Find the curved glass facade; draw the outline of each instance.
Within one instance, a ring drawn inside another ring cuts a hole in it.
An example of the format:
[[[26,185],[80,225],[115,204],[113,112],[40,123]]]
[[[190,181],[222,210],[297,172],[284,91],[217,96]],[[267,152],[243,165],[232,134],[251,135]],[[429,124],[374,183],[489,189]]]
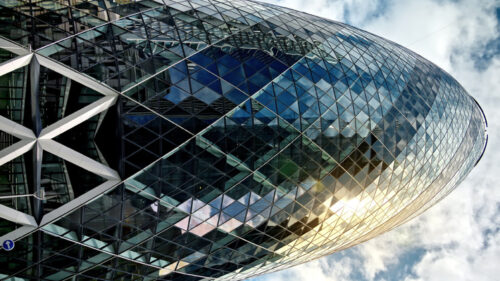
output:
[[[426,210],[456,187],[476,164],[486,144],[485,120],[479,106],[453,78],[433,64],[402,46],[350,26],[277,6],[249,1],[182,0],[128,1],[94,0],[48,1],[0,0],[0,242],[10,239],[16,242],[13,251],[0,251],[0,278],[11,280],[197,280],[204,279],[237,280],[289,267],[350,247],[393,228]]]

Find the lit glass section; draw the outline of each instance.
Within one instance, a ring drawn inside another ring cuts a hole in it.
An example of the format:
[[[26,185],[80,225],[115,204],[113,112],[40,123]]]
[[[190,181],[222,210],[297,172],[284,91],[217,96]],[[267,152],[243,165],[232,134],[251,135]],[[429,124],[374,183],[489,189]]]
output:
[[[402,46],[353,27],[277,6],[251,1],[163,0],[147,1],[48,1],[0,0],[0,242],[8,238],[17,242],[13,252],[0,251],[0,279],[17,280],[200,280],[205,279],[238,280],[296,265],[355,245],[390,230],[424,211],[452,191],[478,162],[487,144],[486,121],[480,107],[451,76],[433,64]]]

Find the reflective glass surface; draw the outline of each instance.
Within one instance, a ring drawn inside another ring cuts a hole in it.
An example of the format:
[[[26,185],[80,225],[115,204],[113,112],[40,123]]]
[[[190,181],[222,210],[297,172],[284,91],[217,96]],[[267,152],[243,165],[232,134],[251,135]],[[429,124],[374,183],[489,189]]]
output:
[[[15,280],[199,280],[203,279],[238,280],[296,265],[355,245],[389,230],[423,212],[453,190],[473,168],[485,150],[485,119],[480,107],[448,73],[408,49],[354,27],[274,5],[248,1],[184,0],[100,1],[56,1],[0,0],[0,203],[6,210],[0,217],[0,240],[10,238],[17,243],[14,252],[0,251],[0,278]]]

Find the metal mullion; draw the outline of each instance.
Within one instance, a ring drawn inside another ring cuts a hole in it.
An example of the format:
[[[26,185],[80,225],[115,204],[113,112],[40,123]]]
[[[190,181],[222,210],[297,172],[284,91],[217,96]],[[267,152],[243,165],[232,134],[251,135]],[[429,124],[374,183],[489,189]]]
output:
[[[106,259],[105,259],[99,263],[94,265],[94,266],[84,270],[83,272],[87,271],[93,268],[98,265],[101,265],[107,262],[112,258],[116,258],[108,253],[105,253],[111,256],[110,257]],[[118,255],[120,254],[119,251],[119,247],[116,247],[116,253],[114,254]],[[118,261],[118,259],[114,259],[115,266],[116,268]],[[118,235],[121,237],[121,228],[122,230],[121,226],[119,229],[120,234]],[[119,239],[118,237],[119,241],[122,241],[120,237]]]
[[[85,194],[75,199],[52,211],[43,217],[39,227],[41,227],[53,222],[55,220],[62,218],[66,214],[80,207],[90,200],[101,194],[105,193],[112,188],[116,186],[120,182],[110,180],[98,186],[93,189]],[[17,231],[11,232],[1,237],[7,239],[6,237],[13,239],[20,239],[38,229],[33,228],[21,227],[24,229]]]
[[[70,256],[65,253],[62,253],[68,250],[71,250],[71,247],[75,247],[77,245],[71,245],[67,247],[59,250],[50,250],[51,254],[43,259],[44,260],[39,261],[39,264],[41,264],[49,259],[54,257],[61,256],[75,260],[79,260],[78,263],[80,264],[82,259],[78,257],[76,257]],[[84,247],[80,247],[79,254],[83,252],[82,249]],[[56,268],[60,270],[62,268]],[[45,266],[50,267],[52,266],[49,266],[45,265]],[[62,269],[62,270],[66,270],[64,269]]]
[[[301,136],[306,138],[307,139],[317,147],[324,153],[329,156],[346,172],[344,168],[329,154],[320,147],[314,143],[315,142],[305,135],[303,135],[301,131],[297,130],[293,125],[288,122],[279,115],[275,114],[277,118],[281,120],[299,133],[299,135],[291,141],[286,146],[273,156],[267,161],[261,165],[261,167],[268,163],[270,161],[290,145],[299,137]],[[257,101],[253,98],[256,95],[254,94],[240,104],[241,105],[245,103],[249,100],[253,100]],[[208,127],[196,134],[195,136],[200,135],[210,128],[212,126],[208,126]],[[358,181],[351,176],[352,179],[360,186],[362,186]],[[247,176],[239,182],[232,187],[236,186],[248,177],[248,176]],[[263,88],[270,84],[274,81],[274,79],[262,87]],[[292,69],[293,65],[288,68],[288,71]],[[298,63],[300,59],[294,63],[294,65]],[[260,104],[265,108],[270,109],[266,107],[267,106]],[[252,172],[249,176],[255,173],[255,171],[252,171]],[[226,114],[221,117],[224,118],[227,114],[226,112]],[[216,122],[221,119],[219,119],[214,122],[215,124]],[[258,171],[258,168],[254,169]]]
[[[101,266],[106,262],[110,260],[108,259],[106,259],[98,263],[89,262],[85,260],[85,262],[91,263],[92,265],[85,269],[81,270],[80,269],[76,272],[71,276],[69,276],[62,280],[74,280],[73,278],[77,277],[75,276],[84,275],[85,277],[84,273],[90,270],[92,270],[96,268],[97,267]],[[83,249],[84,247],[80,245],[81,252],[83,253]],[[82,262],[84,262],[82,257],[79,267],[80,267]],[[109,258],[113,258],[115,257],[111,257]],[[104,279],[100,279],[98,280],[102,280]],[[96,277],[91,277],[94,278]]]
[[[81,208],[82,218],[81,217],[82,236],[83,234],[83,229],[86,228],[86,224],[96,219],[103,217],[102,215],[108,216],[109,215],[104,214],[117,206],[122,203],[118,202],[120,203],[116,203],[110,207],[106,207],[105,209],[101,210],[97,210],[94,208],[92,208],[87,205],[86,204],[84,208]],[[91,209],[88,211],[92,211],[96,214],[90,218],[86,218],[84,217],[83,212],[87,212],[87,209]],[[120,222],[120,219],[113,218],[113,223]],[[97,232],[97,231],[92,230],[92,231]],[[85,218],[85,222],[84,223],[84,218]],[[60,217],[63,218],[65,217]]]
[[[153,268],[160,270],[162,268],[135,260],[125,257],[107,252],[98,248],[84,244],[80,242],[75,241],[65,237],[62,237],[51,232],[47,231],[43,229],[39,229],[42,230],[38,232],[43,232],[49,235],[57,237],[82,246],[87,247],[92,249],[103,253],[115,257],[113,258],[118,258],[129,261],[133,263],[139,264],[145,266]],[[208,278],[206,276],[202,276],[181,272],[177,272],[175,273],[191,276],[204,278]]]
[[[118,152],[119,150],[118,161],[118,168],[117,166],[118,174],[122,180],[125,176],[125,150],[124,127],[124,122],[117,122],[119,123],[118,127],[118,131],[117,133],[119,137],[119,141],[118,143],[119,147]],[[125,114],[123,108],[123,104],[124,104],[122,95],[119,94],[117,98],[116,104],[116,108],[115,108],[118,120],[121,120]]]
[[[121,87],[122,89],[120,78],[120,74],[125,72],[135,67],[135,65],[129,64],[129,62],[118,57],[117,55],[123,53],[129,48],[134,48],[134,46],[129,46],[126,50],[125,48],[119,52],[118,52],[116,48],[117,44],[116,36],[113,29],[114,23],[113,25],[110,21],[109,26],[109,32],[111,35],[111,40],[112,44],[111,46],[113,53],[112,55],[114,59],[115,57],[114,63],[116,68],[117,74],[117,75],[113,77],[118,80],[118,84],[121,91]],[[120,69],[118,60],[122,61],[125,65],[126,69],[122,70]],[[135,35],[136,34],[120,26],[116,26],[126,31]],[[121,42],[120,45],[122,45]]]
[[[76,232],[77,238],[78,240],[82,240],[83,236],[83,224],[85,208],[81,208],[79,213],[79,217],[78,226]],[[79,256],[78,269],[81,267],[83,258],[83,247],[80,246],[79,252]]]
[[[29,41],[34,43],[35,42],[35,38],[34,35],[36,34],[35,31],[34,13],[33,8],[33,4],[34,6],[33,0],[28,0],[29,6],[29,15],[26,15],[29,17],[29,21],[31,21],[31,31],[29,35],[30,39]],[[28,44],[30,50],[31,52],[32,48],[31,44]],[[22,12],[21,14],[23,14]]]
[[[105,263],[109,261],[109,259],[104,259],[104,260],[97,263],[91,262],[86,261],[88,260],[83,260],[82,256],[80,256],[79,268],[83,262],[86,262],[92,265],[87,267],[87,268],[73,272],[77,275],[79,275],[85,272],[93,269],[104,264]],[[74,278],[75,275],[71,275],[73,276],[69,276],[62,280],[68,280]],[[84,247],[81,245],[78,246],[80,246],[80,250],[79,250],[83,255],[83,251]],[[110,259],[111,258],[115,258],[111,256],[110,254]],[[109,255],[109,254],[106,253],[106,255]]]
[[[153,56],[152,50],[153,50],[152,46],[151,45],[151,35],[148,28],[146,28],[147,26],[141,13],[137,16],[140,17],[140,21],[141,21],[144,28],[144,29],[146,36],[147,43],[149,47],[151,52],[151,56]]]
[[[208,187],[213,188],[211,189],[217,190],[217,188],[216,188],[210,184],[199,178],[197,178],[199,181]],[[180,167],[178,167],[182,172],[193,177],[194,178],[195,178],[197,177],[188,171]],[[176,186],[177,187],[173,187],[174,186],[172,184],[168,184],[174,188],[174,192],[175,190],[176,192],[176,194],[180,192],[184,192],[184,190]],[[160,180],[160,181],[165,183],[167,182],[161,179]],[[185,182],[182,186],[180,187],[184,186]],[[155,197],[157,197],[156,194]],[[188,194],[191,195],[193,194]],[[142,189],[141,190],[142,192]]]
[[[109,54],[113,59],[116,70],[116,76],[115,76],[118,81],[118,85],[120,85],[120,76],[119,74],[123,71],[120,71],[120,67],[118,63],[118,59],[115,55],[119,53],[116,49],[116,45],[115,37],[116,37],[113,30],[113,25],[110,23],[106,23],[106,24],[101,25],[104,26],[107,24],[109,24],[108,27],[109,31],[107,33],[112,34],[111,35],[111,50],[114,52],[111,54]],[[95,64],[90,67],[86,68],[88,69],[93,67],[102,63],[103,62],[97,61]],[[110,10],[106,9],[106,13],[108,14],[108,19],[109,17],[109,11]],[[105,37],[106,37],[106,33],[98,32],[101,33]],[[94,42],[88,42],[94,46],[95,46]],[[107,51],[103,48],[101,49],[105,52]],[[82,33],[87,31],[89,30],[84,30],[86,31],[80,32]],[[96,27],[100,27],[102,26],[98,26]],[[95,79],[98,81],[100,80]]]
[[[421,196],[425,195],[426,191],[428,191],[430,187],[434,184],[439,177],[439,174],[426,188],[421,191],[419,195],[417,195],[413,201],[409,202],[408,203],[397,215],[397,216],[401,216],[403,212],[409,208],[410,207],[411,208],[414,203],[417,202],[420,197]],[[369,237],[370,233],[374,232],[375,231],[380,231],[380,228],[384,225],[379,225],[371,231],[356,239],[358,241],[363,239],[363,238],[367,236]],[[396,225],[393,225],[389,228],[384,231],[388,231],[393,228],[407,221],[413,217],[415,217],[410,214],[407,218],[398,223],[396,221]],[[455,157],[462,146],[466,140],[466,138],[464,138],[461,143],[458,149],[456,150],[448,163],[452,161]],[[403,186],[398,192],[394,194],[391,198],[393,198],[405,189]],[[453,175],[454,175],[461,169],[459,169],[452,175],[450,175],[449,178],[453,178]],[[388,220],[392,220],[395,216],[394,216],[390,218],[388,218]],[[469,121],[468,132],[470,129],[470,123]],[[412,182],[408,182],[407,185],[408,185]],[[417,213],[420,209],[422,208],[418,208]],[[349,244],[351,244],[356,241],[353,241]],[[448,168],[448,165],[444,166]]]
[[[200,135],[202,135],[210,129],[212,125],[207,126],[207,127],[194,135],[179,125],[175,124],[177,126],[192,135],[192,136],[180,145],[177,147],[182,147],[183,145],[188,143],[194,138]],[[143,170],[147,169],[147,168],[152,166],[163,158],[159,158],[134,174],[128,178],[132,178]],[[158,115],[163,118],[171,122],[171,121],[162,115],[142,104],[139,104],[142,106]],[[235,107],[235,109],[244,104],[252,98],[256,94],[250,96],[243,101]],[[224,119],[231,110],[227,113],[223,115],[212,123],[213,125],[219,121]],[[124,96],[137,103],[136,101],[126,95],[121,91],[120,95]],[[273,79],[261,88],[264,88],[272,83],[275,80]],[[176,148],[164,155],[167,155],[177,151],[177,148]],[[292,125],[285,121],[285,124],[288,124],[296,130]],[[242,180],[246,179],[248,176],[239,181],[238,183],[242,182]],[[271,157],[270,159],[263,164],[263,165],[272,159]],[[292,69],[293,65],[288,68],[288,69]],[[295,65],[299,61],[299,60],[293,64]],[[241,92],[238,88],[234,88],[236,89]],[[300,131],[298,131],[299,135],[300,137]],[[294,141],[292,140],[288,145]],[[277,117],[281,118],[278,114]],[[243,91],[242,93],[246,95]],[[252,172],[250,175],[254,174]],[[222,78],[219,79],[223,80]],[[285,119],[280,119],[283,120]]]
[[[26,258],[22,258],[17,255],[14,260],[21,261],[19,262],[24,263],[27,261],[32,260],[35,258],[33,256],[35,251],[34,246],[36,249],[35,243],[34,239],[32,239],[38,232],[35,233],[31,233],[25,234],[25,236],[29,234],[34,234],[28,239],[32,241],[30,242],[22,242],[22,245],[27,244],[26,247],[27,245],[28,250],[26,254]],[[35,269],[36,266],[38,269],[38,265],[36,263],[35,265],[31,264],[18,271],[11,274],[8,274],[8,276],[14,276],[18,275],[22,273],[28,269]],[[6,236],[7,235],[0,237],[2,238]],[[3,280],[1,281],[5,280],[7,279],[1,279]]]
[[[148,149],[146,147],[158,140],[160,139],[161,141],[162,137],[157,137],[145,145],[141,145],[143,146],[137,144],[131,140],[126,139],[128,140],[127,141],[139,147],[136,151],[127,155],[127,159],[128,158],[138,153],[139,151],[144,150],[153,155],[156,155],[156,153],[154,153]]]
[[[186,56],[169,67],[157,73],[150,75],[150,77],[139,82],[121,91],[120,93],[123,94],[128,91],[135,87],[136,87],[154,77],[166,71],[177,64],[178,64],[187,60],[191,57],[225,40],[230,37],[240,33],[243,31],[251,30],[251,28],[256,25],[254,24],[238,30],[237,32],[233,33],[229,33],[227,36],[209,44],[200,50],[196,51],[188,56]],[[180,40],[180,35],[179,37],[179,41],[182,45],[182,40]],[[198,67],[202,67],[206,72],[207,70],[201,66]],[[215,76],[219,77],[222,81],[222,78],[217,75]],[[175,28],[178,34],[178,28]],[[282,62],[282,64],[286,65],[288,64],[286,64]],[[276,18],[276,15],[272,16]],[[279,61],[278,59],[274,58],[275,59]],[[212,72],[209,71],[211,74]],[[227,24],[226,21],[225,24]]]
[[[143,17],[141,13],[140,17],[141,21],[142,21],[147,38],[148,42],[147,43],[149,46],[151,53],[151,60],[154,56],[153,51],[153,49],[151,45],[152,41],[151,36],[148,29]],[[156,94],[157,92],[158,87],[159,89],[158,81],[156,78],[154,81],[154,90]],[[162,131],[163,126],[160,126],[160,131],[159,138],[161,141],[162,137]],[[163,142],[160,141],[160,151],[163,151]],[[144,128],[152,132],[151,130],[144,126],[141,126],[141,128]],[[158,94],[154,97],[157,97],[161,94]],[[154,142],[149,142],[148,145],[152,143]],[[146,146],[143,147],[146,148]],[[138,127],[137,130],[139,129]],[[154,154],[156,153],[151,153]]]
[[[73,17],[73,8],[71,4],[71,0],[67,0],[67,8],[69,13],[68,16],[68,20],[71,25],[72,25],[74,34],[75,34],[78,32],[76,22],[75,24],[76,20]],[[82,64],[81,62],[81,58],[80,56],[76,56],[76,64],[77,66]],[[80,53],[79,46],[79,44],[75,44],[75,50],[77,54]],[[64,5],[62,2],[61,4],[64,6]]]
[[[126,16],[120,17],[114,20],[109,20],[106,22],[100,25],[87,29],[64,38],[53,42],[47,45],[40,47],[35,51],[39,51],[47,47],[51,46],[55,44],[74,37],[86,32],[92,30],[102,27],[108,24],[111,24],[117,21],[121,20],[126,19],[129,17],[140,14],[144,12],[155,10],[163,7],[164,6],[160,6],[154,8],[146,9],[142,11],[135,13],[130,14]],[[108,19],[110,19],[109,12],[109,6],[108,8],[107,6],[105,10],[108,16]]]
[[[85,86],[98,92],[105,96],[110,95],[115,96],[117,95],[117,91],[97,80],[85,74],[83,74],[63,64],[58,62],[51,58],[38,54],[36,54],[35,57],[41,63],[39,64],[70,79]]]
[[[340,168],[346,172],[347,172],[335,159],[334,157],[333,157],[322,148],[318,146],[315,142],[301,132],[297,130],[294,126],[289,123],[279,115],[276,114],[277,118],[279,119],[286,124],[287,124],[292,128],[298,132],[298,136],[296,137],[289,143],[267,161],[262,164],[259,168],[254,169],[256,170],[259,169],[268,163],[283,151],[289,146],[297,139],[300,137],[306,138],[308,140],[313,144],[320,150],[327,155],[337,163]],[[362,186],[358,181],[351,176],[352,179],[360,186]],[[267,108],[266,106],[261,104],[263,107]],[[319,165],[320,167],[322,166],[317,163],[315,164]]]
[[[144,27],[144,31],[146,32],[146,37],[148,41],[147,43],[150,49],[151,53],[151,59],[152,59],[154,55],[152,50],[153,50],[151,43],[152,43],[151,34],[149,34],[149,31],[145,22],[144,23],[144,18],[141,13],[139,16]],[[154,89],[155,93],[158,93],[157,90],[159,88],[158,81],[156,78],[154,81]],[[161,141],[162,137],[161,130],[163,126],[160,126],[160,133],[159,138]],[[146,130],[153,132],[155,135],[156,133],[150,130],[145,126],[141,126],[141,128],[148,129]],[[163,148],[163,144],[164,143],[160,142],[160,151],[164,151],[161,149]],[[152,97],[152,98],[160,96],[160,94],[155,95],[157,96]],[[148,145],[152,143],[153,143],[153,141],[148,143]],[[139,130],[140,128],[137,128],[135,131]],[[129,135],[133,132],[131,132],[127,135]],[[148,81],[151,79],[147,79]],[[154,153],[153,153],[151,154],[156,154]]]
[[[40,68],[37,58],[32,58],[30,62],[29,72],[30,78],[30,92],[31,112],[31,116],[33,128],[36,138],[40,133],[42,128],[40,112],[39,98]],[[41,172],[43,155],[43,151],[38,141],[33,148],[32,161],[33,176],[32,181],[33,187],[32,191],[36,194],[41,194],[42,190],[41,183]],[[32,198],[33,206],[33,213],[34,217],[39,224],[43,215],[43,202],[37,198]],[[38,258],[41,258],[42,253],[38,253]],[[41,237],[36,236],[36,239],[41,239]]]
[[[160,221],[160,206],[159,201],[155,201],[158,205],[158,209],[156,213],[156,221],[153,230],[152,229],[153,234],[153,238],[149,240],[151,240],[151,244],[149,247],[150,249],[154,249],[156,243],[157,237],[158,222]],[[149,251],[151,252],[141,255],[144,256],[147,262],[151,262],[152,250]]]
[[[0,36],[0,43],[2,46],[0,48],[4,49],[13,54],[16,55],[20,56],[30,54],[30,50],[16,42],[2,36]]]
[[[394,159],[396,159],[396,158],[388,148],[381,142],[380,142],[383,147],[389,152]],[[337,162],[334,157],[333,157],[322,148],[317,145],[322,151],[328,155]],[[330,73],[327,69],[327,73],[329,76],[331,81],[335,81],[337,79],[332,79],[332,75],[330,75]],[[338,113],[339,111],[337,103],[336,101],[335,104],[330,107],[329,108],[329,109],[335,106],[337,110]],[[314,141],[310,139],[307,135],[303,135],[312,142],[315,143]],[[348,87],[349,93],[351,97],[351,101],[353,101],[352,96],[350,92],[350,89]],[[354,151],[353,149],[353,152],[349,153],[346,157],[346,158],[351,155]],[[360,77],[358,72],[358,76],[355,80],[359,80]],[[345,171],[345,169],[340,165],[342,164],[338,163],[339,166]],[[376,93],[380,96],[378,92],[378,89],[375,89]],[[344,68],[341,63],[340,66],[342,70]],[[341,41],[340,44],[341,44],[343,49],[345,49]],[[377,140],[379,139],[376,136],[372,134]],[[372,74],[368,73],[371,77],[372,78],[373,78]],[[344,77],[345,75],[345,71],[343,71]],[[382,103],[382,100],[378,102]],[[353,107],[353,113],[354,111],[354,105]],[[375,61],[376,59],[372,57]],[[362,186],[361,183],[360,186]],[[384,80],[385,82],[385,77]],[[321,119],[321,114],[320,117]]]
[[[170,120],[162,114],[153,109],[150,108],[144,104],[135,100],[124,93],[127,91],[122,91],[124,92],[119,93],[119,95],[128,99],[133,102],[135,106],[134,109],[138,107],[140,107],[144,108],[157,116],[162,118],[175,126],[180,129],[188,133],[188,134],[193,136],[193,133],[192,133],[186,129]],[[136,84],[134,87],[137,86]]]
[[[85,71],[99,65],[103,64],[103,61],[95,61],[95,63],[90,63],[87,65],[89,66],[84,68],[82,63],[82,68],[81,73],[85,74]],[[116,65],[116,61],[117,59],[114,54],[111,54],[107,52],[108,51],[103,48],[99,47],[107,56],[107,58],[113,58],[115,62],[114,64]],[[78,38],[78,40],[84,41],[91,45],[96,46],[95,44],[91,42],[84,39]],[[96,47],[91,47],[93,48],[89,48],[82,50],[82,55],[85,55],[84,51],[93,49]],[[72,54],[71,55],[64,58],[63,59],[67,58],[71,58]],[[77,46],[79,45],[77,44],[76,44]],[[119,73],[119,71],[116,72]]]
[[[123,230],[122,232],[123,226],[123,222],[125,219],[125,206],[124,202],[126,201],[124,189],[123,185],[119,187],[120,191],[121,198],[120,199],[120,210],[120,215],[117,232],[117,241],[115,249],[115,254],[118,255],[120,254],[120,247],[122,243],[123,239]],[[118,259],[114,259],[113,262],[115,269],[118,265]],[[116,270],[112,272],[112,277],[114,278],[116,274]]]
[[[126,137],[136,133],[137,131],[141,129],[145,129],[150,132],[156,135],[159,133],[155,132],[148,128],[146,126],[154,121],[159,117],[161,117],[158,113],[154,112],[152,112],[156,117],[145,124],[144,125],[138,124],[134,122],[138,127],[135,128],[129,132],[125,135],[122,136],[125,137]],[[166,120],[170,122],[169,123],[179,126],[173,122],[167,119]],[[135,109],[139,107],[140,106],[136,106],[132,109]],[[161,134],[160,137],[164,134]],[[164,94],[159,94],[162,95]],[[142,104],[137,104],[140,105]]]
[[[190,132],[191,131],[188,131],[181,126],[172,122],[166,117],[162,114],[137,101],[125,94],[128,91],[135,87],[136,87],[144,82],[149,80],[148,78],[140,83],[133,86],[121,92],[120,91],[120,95],[124,96],[132,101],[137,104],[145,108],[168,121],[178,127],[192,135],[194,134]],[[224,81],[234,86],[234,88],[241,92],[242,93],[246,96],[249,97],[248,95],[236,86],[217,75],[212,73],[212,72],[197,64],[197,66],[220,79],[222,81]],[[247,101],[250,99],[248,98],[238,105],[237,105],[233,108],[237,108],[240,105],[242,105]],[[223,115],[218,119],[211,124],[213,124],[220,120],[227,115],[227,113]],[[206,128],[210,127],[210,125],[204,129],[197,133],[195,136],[206,130]],[[182,61],[186,60],[186,58],[184,59],[179,61],[178,63]],[[189,83],[190,89],[191,92],[191,83]],[[150,77],[155,77],[158,73]],[[269,84],[268,82],[263,88]],[[274,81],[274,79],[271,81],[270,82]],[[163,73],[163,70],[162,72],[159,73]],[[189,73],[188,76],[190,76]]]
[[[19,73],[18,70],[28,65],[32,62],[33,58],[33,54],[29,53],[25,55],[16,56],[4,62],[0,63],[0,76],[11,73]],[[27,77],[32,72],[25,71],[23,75]],[[13,89],[17,89],[20,87],[16,87]],[[6,88],[11,88],[7,86],[6,86]],[[1,40],[0,38],[0,42],[1,44]]]
[[[226,193],[233,188],[254,174],[254,171],[251,171],[250,173],[237,183],[230,189],[224,192]],[[269,250],[260,246],[235,235],[230,233],[227,233],[227,234],[235,237],[252,244],[267,251],[269,251]],[[132,184],[130,184],[130,186],[139,191],[141,191],[142,190],[136,187]],[[162,199],[155,196],[152,197],[156,197],[158,200],[163,201]],[[270,159],[269,158],[268,162],[272,160],[274,157]],[[165,230],[164,230],[160,232],[160,234],[164,232]],[[290,145],[289,143],[284,149]],[[298,135],[297,138],[299,137]],[[291,143],[294,141],[290,142]]]

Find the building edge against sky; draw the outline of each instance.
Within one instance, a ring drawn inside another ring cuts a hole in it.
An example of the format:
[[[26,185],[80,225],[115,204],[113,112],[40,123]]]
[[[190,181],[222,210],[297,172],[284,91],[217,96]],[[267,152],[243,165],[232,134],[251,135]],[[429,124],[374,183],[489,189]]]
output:
[[[389,230],[426,210],[453,190],[477,163],[486,147],[485,119],[480,107],[453,78],[433,64],[401,46],[351,26],[285,8],[253,1],[39,1],[0,1],[0,213],[0,242],[10,239],[16,242],[13,251],[0,251],[0,277],[15,280],[60,280],[68,278],[114,280],[159,280],[240,279],[293,266],[354,245]]]

